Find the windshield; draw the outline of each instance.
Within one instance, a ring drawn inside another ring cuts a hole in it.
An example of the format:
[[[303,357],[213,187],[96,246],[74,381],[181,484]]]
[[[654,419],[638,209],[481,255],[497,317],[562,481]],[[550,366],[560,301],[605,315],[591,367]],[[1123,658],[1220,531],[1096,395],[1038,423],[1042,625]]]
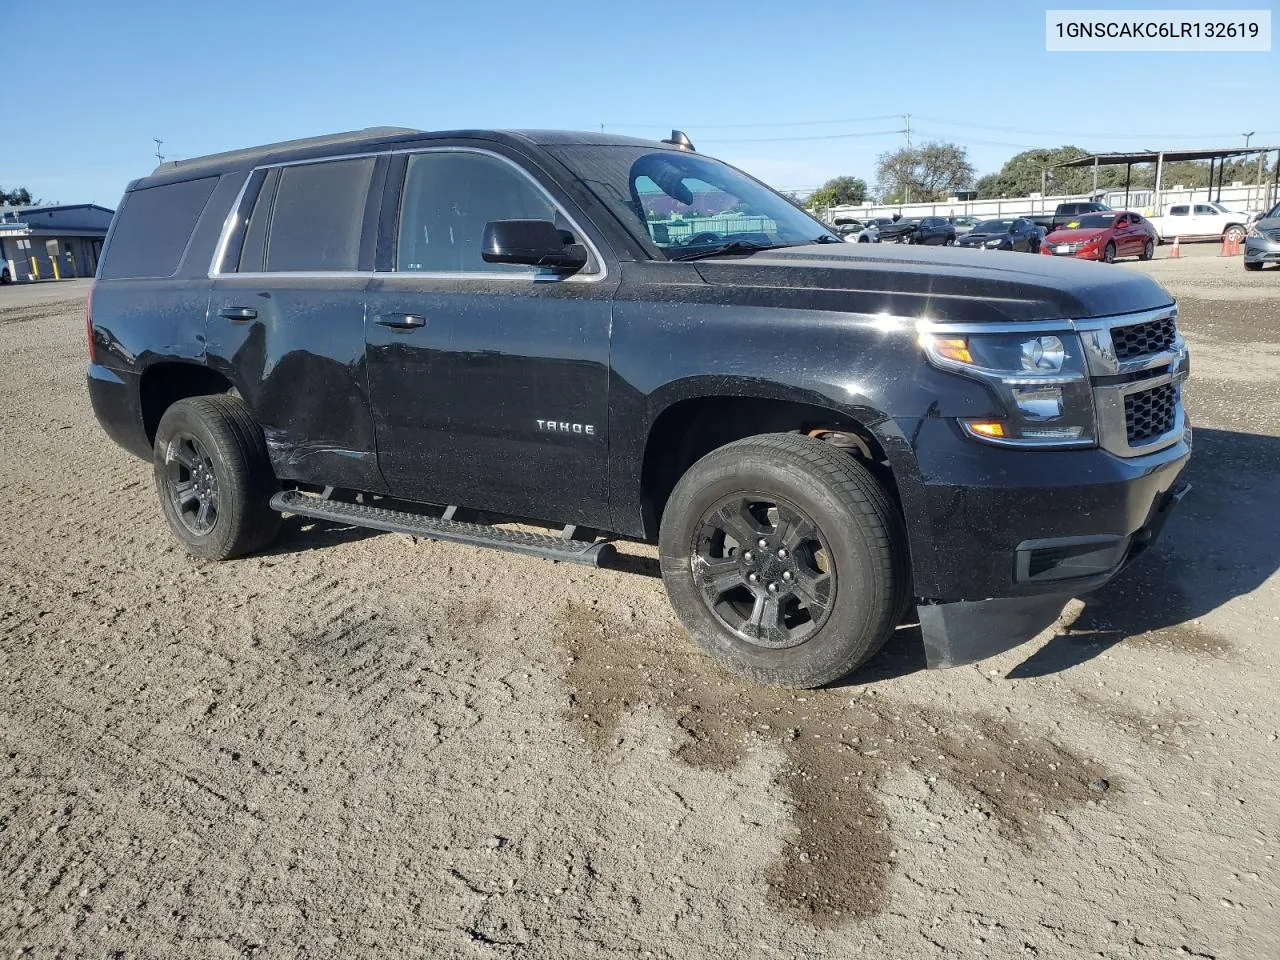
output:
[[[1072,229],[1086,229],[1109,228],[1114,224],[1116,218],[1114,214],[1107,214],[1095,213],[1082,216],[1067,226]]]
[[[1001,233],[1008,232],[1011,228],[1013,224],[1013,220],[988,220],[980,223],[974,228],[973,233]]]
[[[728,165],[696,154],[629,146],[554,145],[547,149],[567,166],[653,253],[670,259],[735,242],[755,243],[764,246],[786,246],[811,242],[820,237],[836,238],[828,228],[780,195]]]

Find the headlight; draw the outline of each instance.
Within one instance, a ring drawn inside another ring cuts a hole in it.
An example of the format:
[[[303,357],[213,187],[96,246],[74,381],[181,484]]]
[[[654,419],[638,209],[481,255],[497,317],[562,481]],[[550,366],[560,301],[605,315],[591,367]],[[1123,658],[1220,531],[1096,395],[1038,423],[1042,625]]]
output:
[[[961,427],[973,438],[1001,445],[1031,447],[1072,447],[1093,446],[1096,438],[1093,403],[1082,346],[1077,334],[1065,332],[1038,335],[1001,333],[953,334],[921,332],[919,340],[930,362],[941,369],[968,375],[990,386],[1001,400],[1007,416],[988,420],[961,420]]]
[[[1249,224],[1246,229],[1246,234],[1259,239],[1262,235],[1256,222]]]
[[[998,238],[989,240],[984,243],[984,246],[988,248],[994,248],[999,246],[1003,241]]]

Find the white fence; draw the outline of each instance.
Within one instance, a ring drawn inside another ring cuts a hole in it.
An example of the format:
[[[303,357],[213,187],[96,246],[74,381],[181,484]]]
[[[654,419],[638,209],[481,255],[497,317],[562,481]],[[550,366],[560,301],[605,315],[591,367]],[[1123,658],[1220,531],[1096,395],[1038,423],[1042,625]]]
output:
[[[1026,215],[1051,215],[1059,203],[1094,199],[1090,194],[1041,197],[1038,193],[1024,198],[961,201],[955,198],[934,203],[842,205],[818,210],[819,214],[830,223],[843,218],[860,219],[892,216],[895,212],[907,217],[966,215],[987,218],[1010,217]],[[1221,187],[1221,202],[1231,210],[1256,211],[1270,209],[1278,199],[1271,183],[1247,186],[1238,182]],[[1217,188],[1198,187],[1190,188],[1177,185],[1161,190],[1161,203],[1165,208],[1171,204],[1218,198]],[[1155,209],[1154,189],[1145,187],[1130,189],[1127,209],[1140,211],[1147,216],[1155,216],[1162,212]],[[1125,207],[1125,191],[1110,189],[1101,198],[1103,202],[1116,209]]]

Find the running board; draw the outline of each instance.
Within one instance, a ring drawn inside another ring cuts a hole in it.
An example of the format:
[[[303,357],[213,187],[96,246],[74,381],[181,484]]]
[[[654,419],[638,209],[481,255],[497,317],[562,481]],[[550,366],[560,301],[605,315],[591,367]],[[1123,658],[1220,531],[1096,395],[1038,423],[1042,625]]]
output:
[[[550,559],[600,567],[617,553],[614,545],[606,541],[583,541],[554,536],[507,530],[491,526],[427,516],[364,504],[355,504],[323,499],[294,491],[284,491],[272,496],[270,507],[280,512],[386,531],[503,550]]]

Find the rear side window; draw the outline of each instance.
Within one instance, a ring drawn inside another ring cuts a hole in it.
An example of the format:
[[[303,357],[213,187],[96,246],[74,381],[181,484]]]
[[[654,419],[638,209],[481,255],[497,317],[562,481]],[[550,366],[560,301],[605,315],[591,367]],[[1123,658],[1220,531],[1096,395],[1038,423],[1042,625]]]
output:
[[[1174,216],[1184,216],[1188,214],[1190,208],[1186,205],[1180,205],[1178,206],[1172,206],[1169,211],[1169,215]]]
[[[266,270],[270,272],[291,271],[353,271],[357,269],[365,207],[375,163],[374,157],[282,167],[280,171],[266,243]]]
[[[196,225],[218,181],[216,176],[136,190],[127,194],[114,226],[111,241],[103,256],[99,276],[103,279],[166,278],[175,274]]]

